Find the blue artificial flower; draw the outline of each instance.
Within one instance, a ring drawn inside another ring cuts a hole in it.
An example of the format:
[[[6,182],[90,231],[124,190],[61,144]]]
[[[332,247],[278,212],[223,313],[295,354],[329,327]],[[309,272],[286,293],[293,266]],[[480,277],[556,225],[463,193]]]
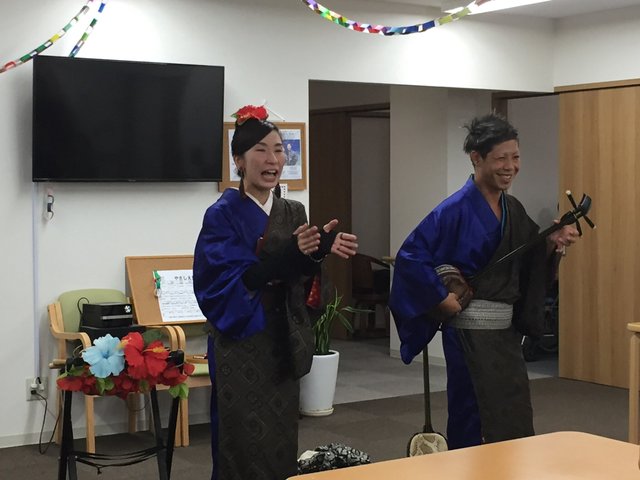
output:
[[[112,374],[117,376],[124,368],[125,361],[124,352],[120,345],[120,339],[108,334],[94,340],[94,346],[88,348],[82,353],[82,357],[90,366],[90,371],[98,378],[105,378]]]

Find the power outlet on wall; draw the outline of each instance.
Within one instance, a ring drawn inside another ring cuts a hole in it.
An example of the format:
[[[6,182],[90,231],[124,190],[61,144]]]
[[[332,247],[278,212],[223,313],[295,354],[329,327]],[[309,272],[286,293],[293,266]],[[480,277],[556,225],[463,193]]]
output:
[[[42,379],[39,377],[32,377],[26,379],[26,400],[29,401],[40,400],[47,397],[47,378]]]

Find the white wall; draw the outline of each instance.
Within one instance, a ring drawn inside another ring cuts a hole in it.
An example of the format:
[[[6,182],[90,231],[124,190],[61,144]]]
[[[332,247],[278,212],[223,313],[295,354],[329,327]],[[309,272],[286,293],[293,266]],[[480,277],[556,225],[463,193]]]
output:
[[[557,86],[640,78],[640,65],[637,61],[637,47],[640,43],[640,6],[630,7],[564,19],[557,24],[553,82]]]
[[[463,152],[463,143],[467,133],[464,127],[473,117],[488,113],[491,108],[491,92],[480,90],[450,89],[448,93],[447,110],[447,156],[448,160],[447,181],[447,196],[459,190],[473,172],[469,156]]]
[[[524,205],[530,217],[543,229],[551,225],[554,218],[559,218],[558,202],[561,206],[561,214],[571,208],[565,197],[559,198],[558,133],[558,105],[559,101],[557,95],[510,100],[508,104],[509,119],[519,131],[521,156],[521,169],[511,191]],[[563,185],[561,190],[571,189],[572,185]],[[579,201],[582,192],[574,192]]]
[[[390,176],[392,188],[390,193],[391,227],[390,246],[394,256],[408,235],[428,212],[434,208],[446,195],[447,159],[447,134],[447,89],[392,86],[391,91],[391,156],[392,160]],[[400,345],[394,323],[391,324],[390,348],[392,356],[399,356]],[[430,351],[430,355],[439,356],[440,347],[435,345],[434,352]]]
[[[391,144],[392,154],[391,177],[391,249],[394,255],[406,237],[425,216],[448,195],[459,189],[473,172],[468,158],[461,149],[465,134],[463,125],[475,116],[490,111],[491,99],[489,92],[454,89],[392,86],[391,91]],[[444,355],[439,336],[430,344],[429,353],[431,363],[444,365]],[[391,356],[399,356],[400,344],[394,324],[390,339]]]
[[[640,67],[622,42],[638,39],[624,37],[614,19],[602,29],[598,19],[561,25],[558,34],[561,48],[555,58],[554,27],[552,21],[495,15],[476,16],[417,35],[390,38],[355,33],[325,21],[298,2],[287,0],[111,0],[79,56],[88,57],[224,65],[226,69],[225,113],[229,114],[241,105],[268,100],[268,105],[289,121],[307,121],[309,79],[502,90],[551,91],[555,80],[591,81],[600,61],[625,63],[624,70],[609,69],[626,76],[639,76]],[[5,273],[0,279],[4,310],[0,320],[7,343],[0,351],[0,363],[5,364],[3,408],[11,412],[0,425],[0,447],[37,442],[43,406],[25,400],[25,378],[36,374],[47,375],[53,345],[48,332],[45,307],[66,289],[94,286],[124,288],[124,255],[191,253],[203,211],[218,195],[214,184],[126,184],[110,185],[82,184],[32,185],[30,179],[31,63],[0,75],[0,138],[3,173],[0,177],[0,219],[4,228],[1,243]],[[392,127],[404,144],[415,143],[406,157],[401,146],[392,146],[391,190],[404,192],[391,198],[391,206],[401,213],[390,241],[395,247],[433,202],[447,193],[446,150],[438,146],[435,169],[427,171],[422,151],[433,144],[416,145],[425,141],[424,129],[412,136]],[[18,58],[58,31],[81,8],[80,1],[5,0],[1,3],[0,62]],[[421,22],[439,15],[438,11],[407,5],[345,0],[337,4],[348,17],[372,23],[403,24]],[[46,53],[66,56],[92,17],[91,13]],[[577,55],[572,38],[591,35],[596,24],[599,30],[597,56]],[[123,428],[115,420],[116,407],[100,406],[97,419],[99,431]],[[41,215],[46,186],[52,188],[56,198],[54,220],[45,223]],[[423,98],[423,92],[399,89],[394,96],[411,111],[412,95]],[[208,408],[203,400],[190,408],[194,419],[206,418]],[[428,96],[442,108],[447,98],[430,92]],[[290,194],[307,204],[307,191]],[[420,122],[441,132],[446,127]],[[50,415],[44,433],[54,424]],[[431,188],[425,195],[425,177]]]

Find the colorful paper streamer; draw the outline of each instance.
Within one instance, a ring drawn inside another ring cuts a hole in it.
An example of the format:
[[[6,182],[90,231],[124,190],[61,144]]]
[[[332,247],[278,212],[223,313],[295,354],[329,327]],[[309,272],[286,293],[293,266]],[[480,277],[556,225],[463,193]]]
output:
[[[98,20],[98,16],[102,13],[106,5],[107,0],[102,0],[100,7],[99,7],[96,15],[90,23],[81,37],[73,48],[68,57],[75,57],[79,51],[86,42],[89,36],[93,31]]]
[[[347,18],[340,14],[330,10],[317,2],[313,0],[300,0],[312,10],[324,18],[336,24],[354,31],[366,33],[378,34],[388,36],[421,33],[438,26],[453,22],[471,13],[474,6],[479,6],[492,0],[477,0],[472,2],[461,10],[455,13],[446,15],[439,18],[418,24],[406,26],[391,26],[375,25],[354,21]]]
[[[3,73],[27,62],[53,45],[58,40],[64,36],[75,24],[77,24],[81,16],[85,15],[90,9],[90,5],[97,0],[88,0],[85,4],[75,16],[59,31],[42,44],[29,52],[15,60],[6,63],[0,69],[0,73]],[[92,30],[97,20],[96,18],[88,28],[89,33],[85,32],[84,34],[71,52],[70,56],[74,56],[84,43],[90,32],[89,28]],[[101,13],[107,1],[103,0],[98,13]]]

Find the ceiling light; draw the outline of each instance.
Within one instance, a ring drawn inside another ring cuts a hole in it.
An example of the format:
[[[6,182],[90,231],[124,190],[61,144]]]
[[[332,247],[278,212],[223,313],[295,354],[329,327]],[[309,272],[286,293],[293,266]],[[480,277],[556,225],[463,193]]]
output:
[[[475,3],[469,7],[471,12],[470,14],[477,14],[513,8],[551,1],[552,0],[491,0],[479,6],[478,7]],[[442,11],[449,13],[455,13],[461,10],[468,5],[470,1],[450,0],[443,2]]]

